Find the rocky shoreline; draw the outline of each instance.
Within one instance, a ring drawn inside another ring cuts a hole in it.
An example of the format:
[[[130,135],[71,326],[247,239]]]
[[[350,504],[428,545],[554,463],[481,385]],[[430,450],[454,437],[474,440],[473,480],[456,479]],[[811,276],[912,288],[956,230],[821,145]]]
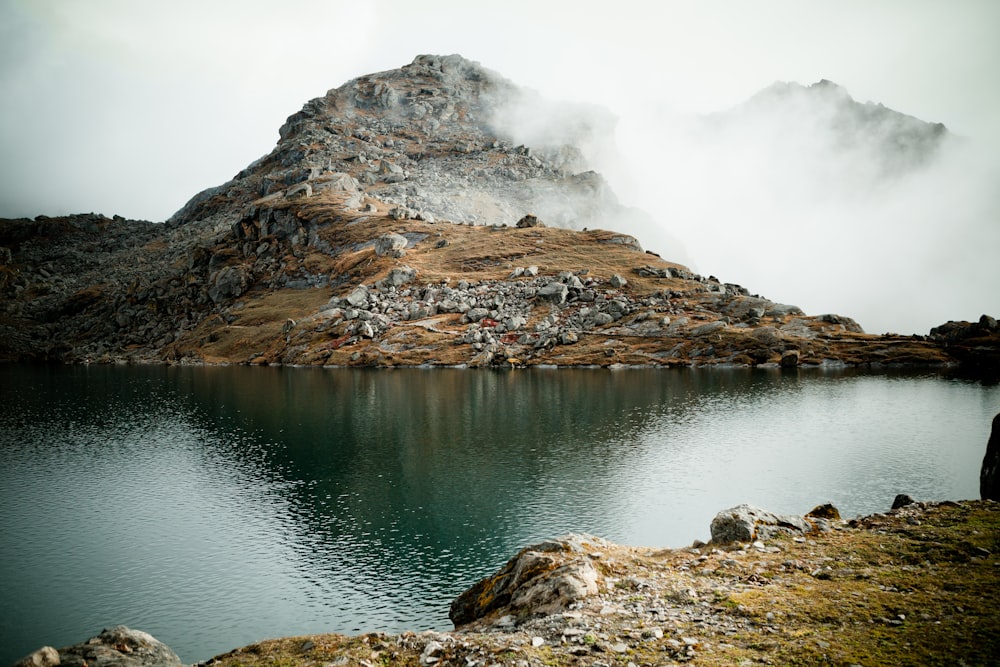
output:
[[[701,665],[805,664],[866,665],[933,664],[988,665],[1000,651],[1000,618],[995,612],[1000,580],[1000,504],[994,501],[920,502],[899,495],[891,511],[844,521],[833,506],[820,506],[804,517],[779,516],[745,505],[720,513],[712,523],[712,542],[679,549],[625,547],[589,535],[572,535],[523,549],[498,572],[475,584],[451,605],[456,631],[348,636],[322,635],[271,640],[240,648],[201,663],[204,667],[230,667],[340,665],[435,665],[535,667],[545,665],[641,666],[685,663]],[[118,626],[74,647],[41,649],[17,663],[17,667],[69,665],[137,667],[180,667],[177,655],[145,633]]]

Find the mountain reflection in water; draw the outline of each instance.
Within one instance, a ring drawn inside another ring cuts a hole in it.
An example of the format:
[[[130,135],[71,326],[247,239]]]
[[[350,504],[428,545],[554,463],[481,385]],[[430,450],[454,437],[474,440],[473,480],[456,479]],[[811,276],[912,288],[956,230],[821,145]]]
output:
[[[8,366],[2,372],[0,428],[0,585],[10,603],[0,613],[0,663],[9,663],[43,644],[66,645],[119,622],[145,630],[169,644],[187,664],[266,637],[306,633],[448,628],[447,603],[464,588],[495,569],[525,544],[572,531],[589,532],[621,543],[677,547],[708,536],[708,523],[718,510],[746,501],[780,512],[803,513],[821,502],[833,502],[847,516],[887,509],[897,492],[923,499],[977,497],[978,471],[993,414],[1000,410],[1000,390],[927,374],[743,370],[550,370],[520,371]]]

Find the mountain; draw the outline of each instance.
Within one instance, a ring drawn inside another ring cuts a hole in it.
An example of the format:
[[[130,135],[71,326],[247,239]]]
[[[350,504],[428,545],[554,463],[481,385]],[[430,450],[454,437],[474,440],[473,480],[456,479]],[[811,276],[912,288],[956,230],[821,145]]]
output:
[[[646,251],[627,230],[646,214],[621,205],[602,176],[592,170],[590,156],[603,149],[615,121],[603,111],[585,106],[550,105],[493,72],[459,56],[421,56],[400,69],[360,77],[307,103],[280,128],[277,146],[226,183],[199,193],[163,224],[92,215],[0,221],[0,359],[76,362],[263,363],[326,365],[617,365],[950,363],[970,344],[907,337],[866,335],[851,318],[828,314],[810,317],[794,306],[779,304]],[[988,320],[984,336],[997,333]]]
[[[745,134],[754,126],[758,132],[768,133],[782,151],[794,147],[797,152],[807,151],[812,143],[823,142],[827,154],[841,155],[848,154],[857,162],[866,161],[875,167],[875,174],[882,177],[902,174],[929,163],[952,136],[942,123],[930,123],[871,102],[862,103],[854,100],[842,86],[825,79],[808,86],[792,82],[776,82],[734,109],[712,116],[719,126]]]

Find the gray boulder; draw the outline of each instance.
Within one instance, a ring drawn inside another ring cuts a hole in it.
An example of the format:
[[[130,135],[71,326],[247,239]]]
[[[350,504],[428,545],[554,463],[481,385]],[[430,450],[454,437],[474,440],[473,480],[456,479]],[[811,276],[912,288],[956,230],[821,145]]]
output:
[[[60,657],[58,651],[52,647],[46,646],[37,650],[15,663],[13,667],[53,667],[60,664]]]
[[[568,293],[568,287],[564,284],[557,281],[552,281],[538,290],[537,296],[542,299],[558,305],[565,303]]]
[[[392,268],[386,278],[381,282],[381,286],[386,287],[398,287],[412,282],[416,279],[417,271],[409,266]]]
[[[690,334],[693,336],[704,336],[724,329],[726,325],[724,321],[719,320],[710,322],[698,326],[691,329]]]
[[[598,574],[592,563],[591,553],[607,547],[606,541],[588,535],[570,535],[563,538],[527,547],[521,551],[496,573],[478,582],[453,601],[448,615],[457,628],[479,619],[494,617],[511,612],[518,615],[557,612],[584,598],[598,593]]]
[[[59,664],[63,667],[181,667],[181,660],[170,648],[147,633],[124,626],[116,626],[103,630],[100,634],[81,643],[55,650],[50,647],[45,647],[27,656],[17,663],[14,667],[53,667]]]
[[[780,360],[780,366],[783,368],[795,368],[799,365],[800,359],[800,353],[796,350],[788,350],[783,353]]]
[[[773,303],[769,303],[764,314],[770,317],[784,317],[789,315],[798,316],[804,315],[804,312],[798,307],[793,305]]]
[[[386,256],[398,258],[404,256],[408,241],[404,236],[393,233],[380,235],[376,240],[374,247],[377,256],[382,257]]]
[[[748,504],[742,504],[718,513],[711,523],[711,543],[716,544],[724,544],[734,542],[750,542],[772,538],[779,534],[799,535],[813,531],[813,526],[802,517],[793,515],[778,515]]]
[[[346,301],[351,305],[357,308],[360,308],[366,306],[368,302],[369,292],[367,288],[363,285],[356,288],[346,297]]]
[[[468,310],[465,314],[466,319],[471,322],[478,322],[486,317],[490,313],[486,308],[476,307]]]

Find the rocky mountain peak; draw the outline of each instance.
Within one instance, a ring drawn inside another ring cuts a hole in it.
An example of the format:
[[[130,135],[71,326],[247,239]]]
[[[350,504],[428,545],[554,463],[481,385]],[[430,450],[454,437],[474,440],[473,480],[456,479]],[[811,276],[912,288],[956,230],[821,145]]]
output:
[[[825,78],[808,86],[793,82],[775,82],[735,108],[715,116],[717,125],[736,135],[763,132],[773,136],[775,141],[799,144],[799,150],[809,150],[808,144],[818,142],[822,151],[841,154],[845,151],[878,167],[876,174],[883,176],[899,175],[928,163],[950,136],[944,124],[927,122],[877,103],[856,101],[843,86]]]
[[[535,93],[519,88],[500,75],[458,55],[420,55],[405,67],[359,77],[310,101],[281,127],[276,147],[225,184],[199,193],[168,221],[173,226],[207,219],[219,224],[231,224],[288,197],[308,197],[330,190],[344,193],[350,205],[358,208],[364,195],[401,208],[410,217],[487,224],[512,224],[528,213],[537,214],[553,225],[581,228],[600,220],[640,215],[621,206],[602,178],[591,170],[581,147],[593,136],[605,135],[614,122],[609,113],[581,105],[549,105],[542,114],[528,113],[546,104]]]

